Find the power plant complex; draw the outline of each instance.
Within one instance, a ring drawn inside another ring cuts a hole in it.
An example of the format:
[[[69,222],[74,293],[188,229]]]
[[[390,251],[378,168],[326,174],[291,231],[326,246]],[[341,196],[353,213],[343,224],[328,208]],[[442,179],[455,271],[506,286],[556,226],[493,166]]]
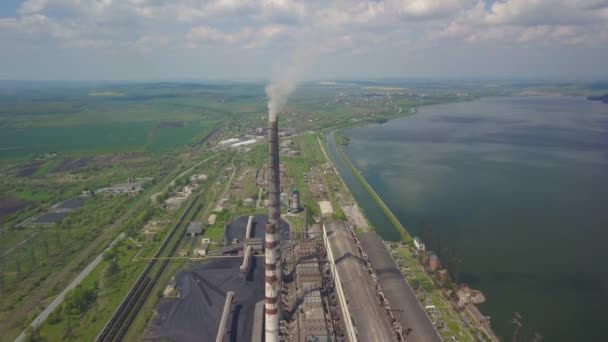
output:
[[[327,221],[322,224],[322,237],[281,242],[279,230],[281,201],[278,118],[271,116],[268,127],[268,221],[265,228],[264,301],[264,342],[293,341],[406,341],[441,341],[439,335],[381,241],[375,232],[368,233],[360,239],[355,232],[353,224],[343,221]],[[293,188],[289,212],[298,212],[300,204],[300,192]],[[261,341],[260,337],[254,334],[251,341]],[[381,267],[381,273],[377,273],[374,267]],[[371,253],[365,251],[366,244]]]
[[[440,335],[380,237],[373,231],[363,233],[355,231],[355,224],[349,221],[334,220],[327,216],[312,217],[315,222],[308,222],[309,215],[294,181],[287,176],[286,165],[280,162],[279,128],[277,116],[270,116],[267,135],[268,151],[267,165],[256,179],[258,186],[266,188],[267,215],[254,213],[234,219],[224,227],[224,242],[212,250],[204,249],[205,260],[176,275],[175,285],[166,292],[177,292],[176,299],[168,299],[161,305],[148,335],[151,340],[164,338],[179,341],[211,340],[213,335],[217,342],[242,341],[250,342],[379,341],[384,342],[397,341],[432,342],[441,341]],[[311,175],[309,187],[314,188],[320,183]],[[194,225],[191,235],[196,240],[198,226]],[[301,227],[290,226],[297,216]]]

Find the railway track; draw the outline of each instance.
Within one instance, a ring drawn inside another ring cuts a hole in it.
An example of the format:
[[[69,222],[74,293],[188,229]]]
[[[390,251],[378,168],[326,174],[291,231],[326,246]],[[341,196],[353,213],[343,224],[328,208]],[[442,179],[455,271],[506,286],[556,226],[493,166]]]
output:
[[[155,254],[154,257],[148,264],[121,304],[115,312],[100,334],[97,338],[97,342],[108,342],[121,341],[144,304],[167,266],[170,260],[158,260],[158,258],[164,254],[168,250],[167,256],[172,256],[179,246],[184,237],[184,233],[176,239],[174,239],[175,235],[179,233],[184,221],[191,217],[195,217],[203,207],[202,203],[196,205],[201,195],[197,195],[175,224]],[[158,262],[160,266],[155,268]]]

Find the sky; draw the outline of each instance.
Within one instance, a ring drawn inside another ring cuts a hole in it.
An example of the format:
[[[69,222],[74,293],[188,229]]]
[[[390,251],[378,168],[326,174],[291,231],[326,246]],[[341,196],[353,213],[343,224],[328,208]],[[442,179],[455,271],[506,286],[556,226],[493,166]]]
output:
[[[21,80],[267,80],[275,72],[295,58],[306,65],[299,76],[303,79],[394,78],[479,78],[584,79],[608,79],[608,0],[376,0],[372,1],[276,0],[0,0],[0,79]]]

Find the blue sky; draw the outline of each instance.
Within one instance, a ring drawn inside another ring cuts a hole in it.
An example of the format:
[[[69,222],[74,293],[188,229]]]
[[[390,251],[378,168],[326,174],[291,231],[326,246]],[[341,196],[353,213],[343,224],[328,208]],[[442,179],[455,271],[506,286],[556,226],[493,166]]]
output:
[[[342,0],[333,2],[318,0],[75,0],[1,0],[0,5],[0,79],[113,80],[207,79],[267,80],[278,65],[289,63],[294,54],[307,57],[307,64],[299,77],[306,79],[411,77],[451,78],[492,77],[582,79],[608,78],[608,0],[508,0],[498,1],[462,0],[382,0],[364,1]]]

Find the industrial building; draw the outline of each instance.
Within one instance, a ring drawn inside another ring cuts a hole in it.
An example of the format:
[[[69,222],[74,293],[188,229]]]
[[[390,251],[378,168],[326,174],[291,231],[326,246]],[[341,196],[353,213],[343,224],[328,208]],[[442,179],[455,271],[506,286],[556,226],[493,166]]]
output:
[[[369,262],[375,271],[378,282],[381,287],[384,296],[401,325],[402,329],[407,332],[407,342],[438,342],[442,340],[420,303],[416,295],[405,279],[394,260],[386,248],[385,244],[376,232],[368,232],[357,235],[363,250]]]
[[[210,215],[209,216],[207,221],[208,225],[214,225],[217,219],[217,214],[214,213]]]
[[[416,250],[421,251],[425,251],[425,247],[426,248],[424,243],[420,237],[416,236],[415,238],[414,236],[414,245],[416,249]]]
[[[199,221],[193,221],[191,222],[190,222],[186,230],[187,235],[189,235],[193,237],[197,235],[201,235],[203,231],[203,223]]]
[[[282,297],[280,301],[282,310],[280,338],[284,341],[302,342],[307,341],[331,341],[343,338],[343,330],[340,313],[333,288],[328,266],[325,249],[320,240],[307,240],[296,244],[282,251],[282,259],[285,274],[294,275],[282,281]]]
[[[373,272],[363,261],[362,249],[355,237],[354,230],[349,229],[346,222],[338,221],[330,221],[323,224],[323,240],[327,248],[330,270],[336,285],[336,291],[345,327],[345,334],[347,341],[392,341],[405,340],[403,336],[399,325],[391,321],[389,314],[391,308],[379,298],[384,298],[378,290],[376,278],[372,276]]]
[[[230,145],[236,143],[238,143],[240,140],[236,138],[232,138],[218,142],[218,145],[223,145],[221,146]]]
[[[234,143],[229,146],[232,148],[236,148],[249,145],[255,144],[258,141],[254,139],[250,139],[252,140],[248,140],[241,142]]]
[[[323,217],[327,217],[333,214],[334,212],[333,206],[332,205],[330,201],[325,200],[323,201],[319,201],[318,203]]]
[[[197,264],[178,274],[175,289],[179,300],[165,298],[148,337],[182,340],[211,340],[216,336],[216,341],[287,342],[340,341],[398,341],[440,341],[439,337],[414,294],[375,232],[357,235],[352,224],[345,221],[325,221],[305,228],[305,234],[294,234],[286,221],[281,219],[281,207],[293,213],[300,211],[301,205],[300,193],[287,178],[286,167],[279,162],[279,134],[277,121],[270,121],[268,129],[268,168],[260,175],[256,175],[256,183],[267,187],[268,215],[251,215],[239,217],[225,226],[224,245],[209,251],[210,239],[202,239],[200,248],[194,248],[194,255],[209,258],[205,263]],[[331,202],[322,197],[318,203],[325,219],[335,212]],[[203,232],[203,222],[191,222],[186,229],[187,234],[194,236]],[[243,146],[257,141],[251,140],[231,144],[232,148]],[[214,214],[207,217],[207,224],[214,225],[218,215]],[[219,143],[223,145],[230,145],[230,139]]]
[[[108,187],[102,188],[95,190],[95,194],[109,194],[113,195],[128,194],[135,194],[139,192],[143,191],[143,186],[141,183],[131,182],[126,183],[121,183],[112,185]]]
[[[301,210],[300,197],[300,193],[298,189],[294,188],[291,193],[291,200],[289,212],[296,213]]]

